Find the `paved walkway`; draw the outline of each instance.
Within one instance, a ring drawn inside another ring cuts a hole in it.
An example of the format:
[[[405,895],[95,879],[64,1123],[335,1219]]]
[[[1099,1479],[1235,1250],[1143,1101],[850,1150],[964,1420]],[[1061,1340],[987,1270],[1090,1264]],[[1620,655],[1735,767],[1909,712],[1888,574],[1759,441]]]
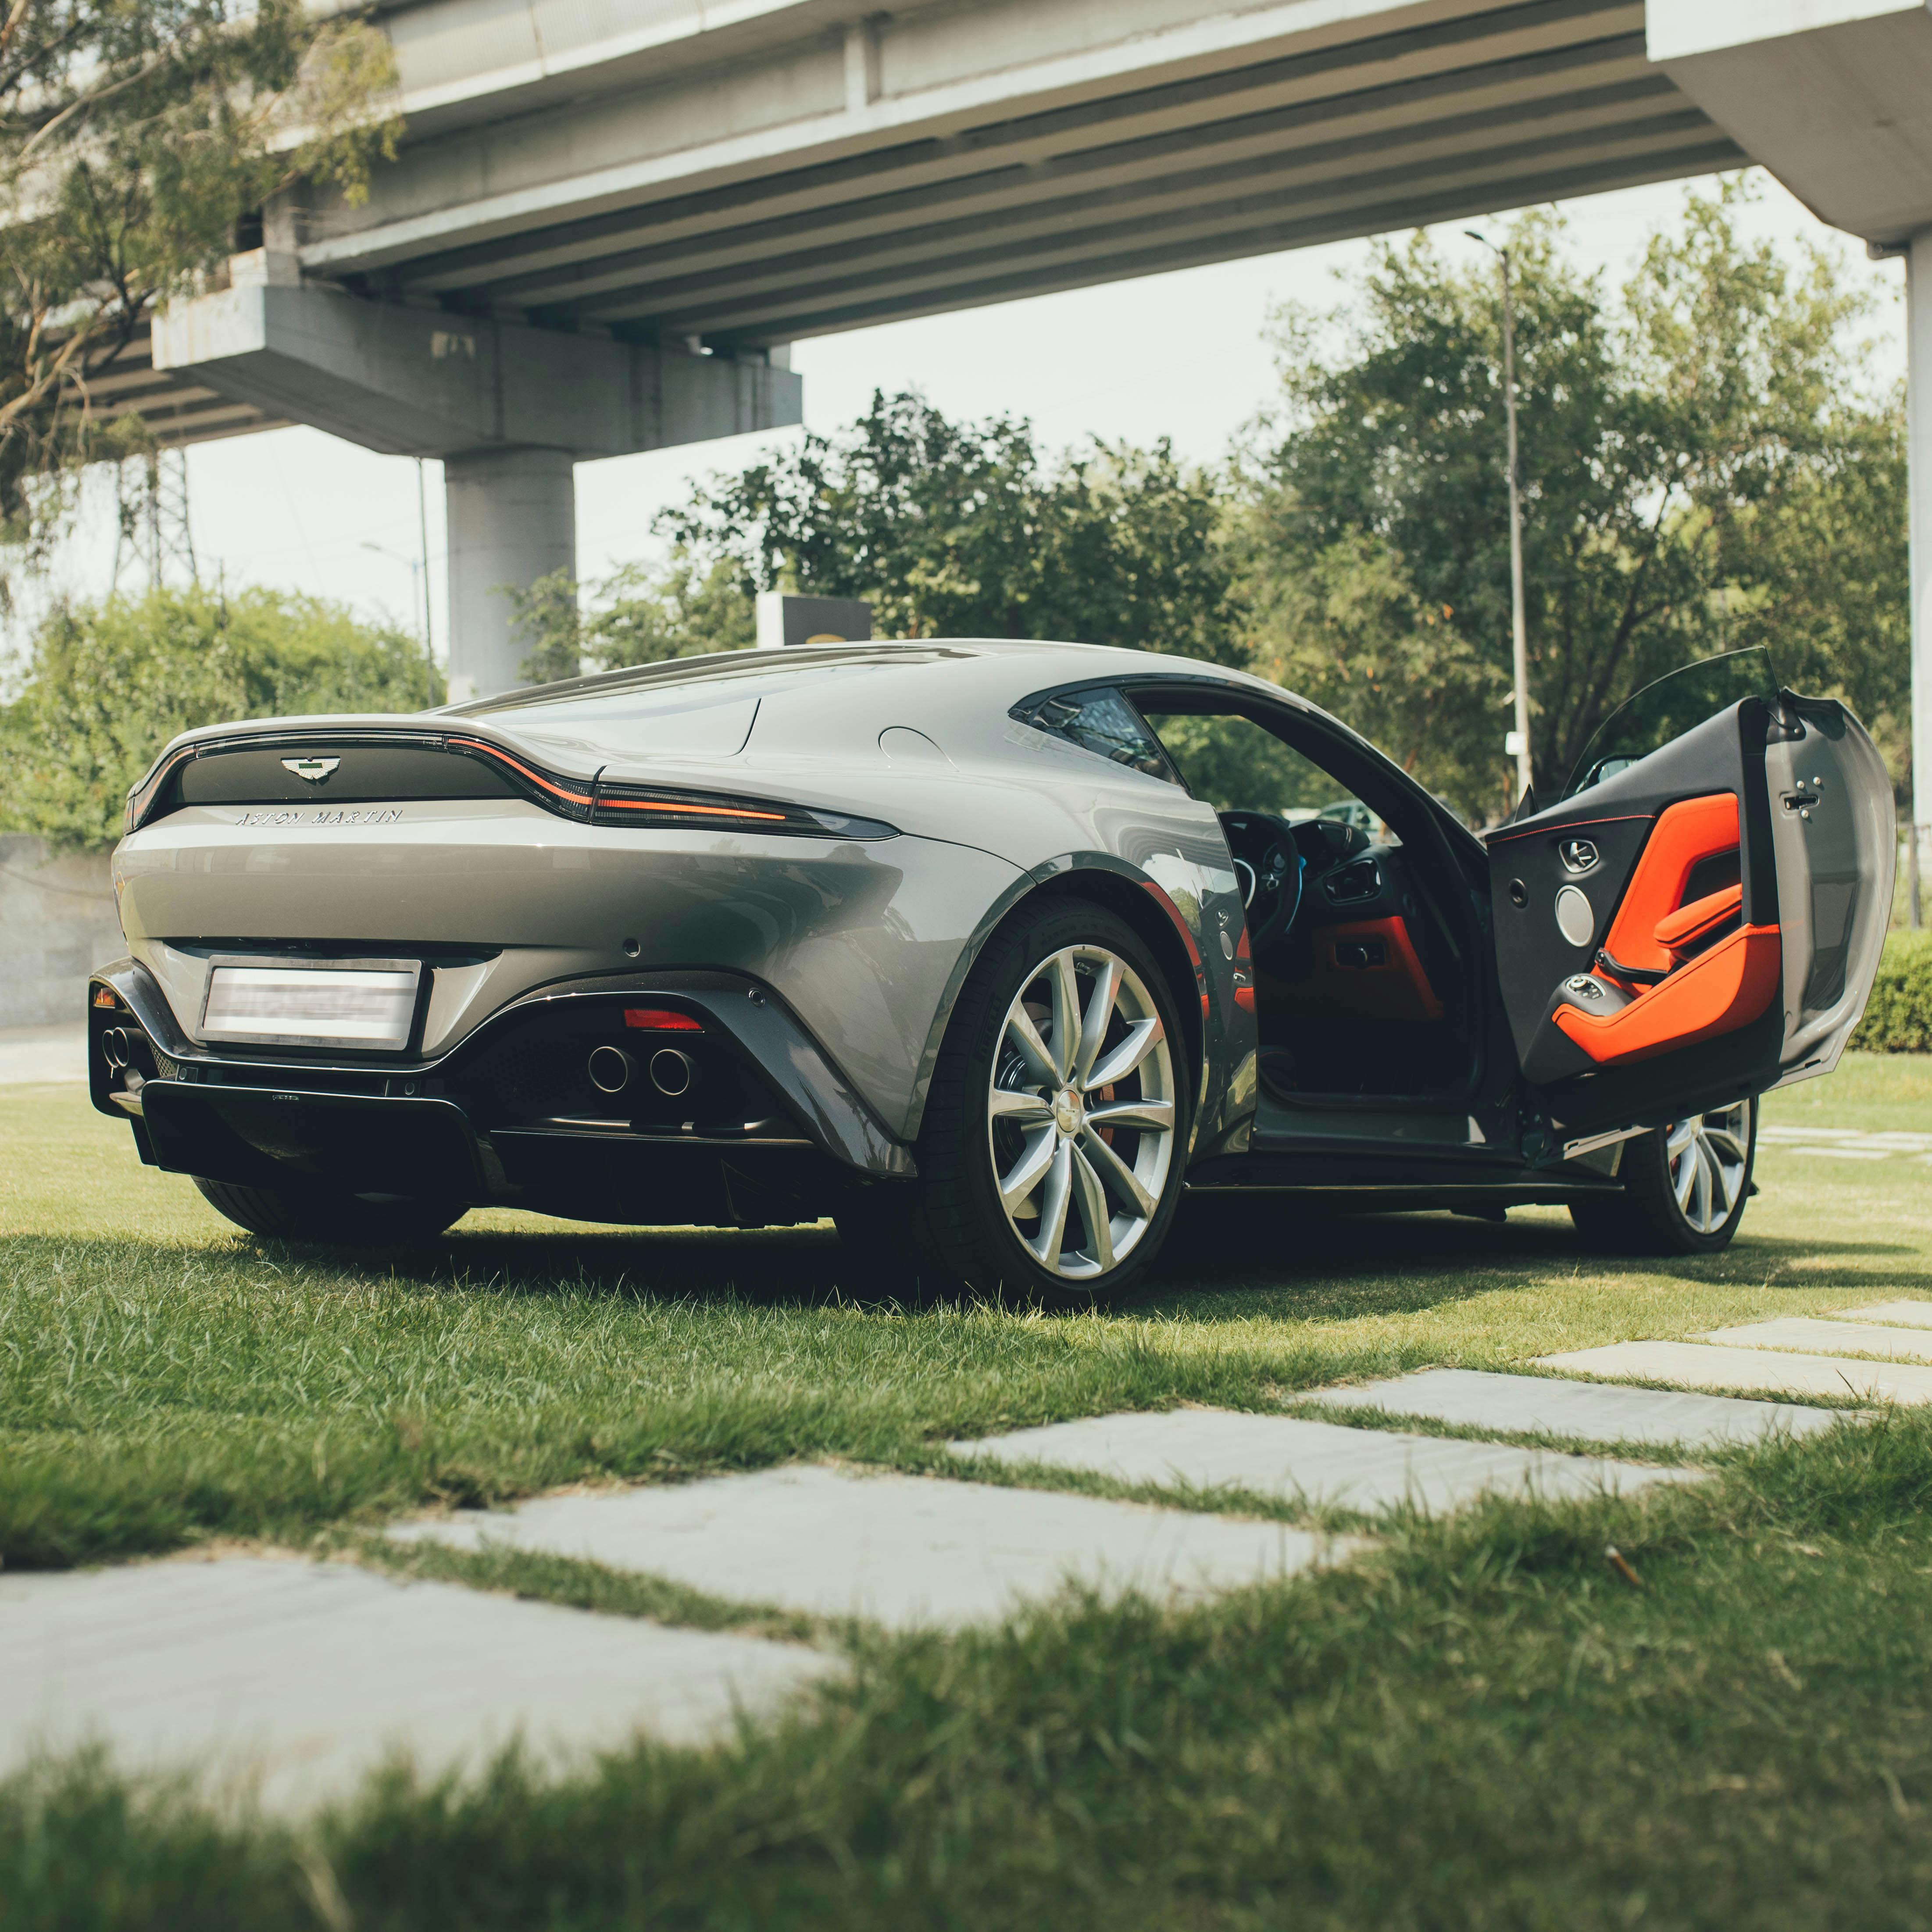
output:
[[[1787,1151],[1828,1158],[1863,1160],[1917,1157],[1932,1165],[1932,1133],[1880,1131],[1762,1124],[1759,1130],[1759,1144]]]
[[[613,1618],[439,1583],[404,1583],[344,1564],[245,1558],[161,1562],[62,1575],[0,1575],[0,1774],[20,1768],[38,1747],[60,1750],[102,1740],[124,1768],[203,1770],[212,1790],[253,1795],[283,1810],[346,1793],[385,1759],[407,1754],[424,1773],[476,1768],[519,1735],[541,1762],[561,1765],[595,1749],[622,1748],[642,1729],[674,1742],[701,1744],[730,1736],[740,1710],[760,1714],[839,1667],[836,1659],[807,1648]]]
[[[1303,1396],[1337,1419],[1190,1408],[1084,1419],[948,1445],[992,1478],[976,1482],[802,1465],[689,1483],[545,1497],[506,1512],[462,1512],[396,1526],[395,1540],[543,1552],[672,1580],[722,1600],[910,1629],[994,1621],[1074,1587],[1184,1601],[1346,1561],[1365,1541],[1190,1505],[1216,1490],[1341,1506],[1368,1517],[1402,1508],[1448,1512],[1486,1496],[1626,1495],[1704,1479],[1696,1458],[1712,1448],[1828,1429],[1843,1412],[1774,1399],[1932,1402],[1932,1300],[1905,1299],[1833,1314],[1748,1324],[1692,1340],[1634,1340],[1543,1358],[1524,1375],[1438,1369]],[[401,1748],[428,1770],[478,1765],[514,1736],[559,1764],[645,1732],[687,1742],[723,1736],[739,1712],[764,1716],[844,1666],[838,1653],[514,1600],[450,1585],[404,1583],[344,1565],[250,1559],[145,1564],[77,1576],[1,1576],[0,1773],[33,1750],[101,1738],[128,1766],[200,1766],[218,1788],[241,1780],[272,1804],[294,1809],[350,1790],[370,1766]],[[1611,1456],[1417,1434],[1391,1424],[1427,1418],[1486,1438],[1517,1435],[1620,1448]],[[1174,1492],[1165,1504],[1070,1493],[1057,1481],[1094,1476]]]
[[[471,1550],[500,1544],[651,1573],[735,1601],[835,1617],[860,1616],[896,1629],[958,1625],[1006,1616],[1075,1584],[1111,1597],[1131,1590],[1165,1600],[1183,1600],[1297,1574],[1353,1547],[1274,1522],[1160,1508],[1042,1490],[800,1466],[680,1484],[541,1499],[506,1513],[466,1512],[398,1528],[397,1540],[430,1540]]]

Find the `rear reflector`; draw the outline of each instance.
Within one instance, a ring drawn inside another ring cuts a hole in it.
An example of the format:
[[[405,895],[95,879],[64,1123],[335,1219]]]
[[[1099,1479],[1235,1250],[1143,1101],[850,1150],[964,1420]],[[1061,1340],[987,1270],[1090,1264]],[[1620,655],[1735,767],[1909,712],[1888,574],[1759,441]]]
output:
[[[689,1014],[672,1010],[649,1008],[625,1009],[624,1018],[627,1028],[646,1030],[697,1033],[704,1031],[700,1022]]]

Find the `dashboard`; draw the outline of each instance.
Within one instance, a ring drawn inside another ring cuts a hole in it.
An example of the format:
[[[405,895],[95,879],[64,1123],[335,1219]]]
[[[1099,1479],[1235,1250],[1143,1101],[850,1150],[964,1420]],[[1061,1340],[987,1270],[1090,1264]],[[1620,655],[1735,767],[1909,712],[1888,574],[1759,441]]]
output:
[[[1426,924],[1400,844],[1376,841],[1360,826],[1328,818],[1291,821],[1276,814],[1240,810],[1219,814],[1246,910],[1250,945],[1264,1005],[1284,1017],[1342,1016],[1396,1019],[1439,1018],[1442,1010],[1416,945]]]

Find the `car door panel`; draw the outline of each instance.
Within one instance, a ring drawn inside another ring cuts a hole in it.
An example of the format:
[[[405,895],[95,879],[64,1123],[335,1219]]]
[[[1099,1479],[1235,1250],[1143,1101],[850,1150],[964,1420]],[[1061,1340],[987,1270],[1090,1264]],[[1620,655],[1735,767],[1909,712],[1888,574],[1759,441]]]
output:
[[[1786,1028],[1780,1052],[1780,1084],[1827,1072],[1834,1066],[1861,1016],[1876,970],[1890,914],[1896,854],[1891,784],[1881,758],[1864,729],[1835,702],[1791,699],[1786,707],[1804,732],[1772,743],[1766,751],[1767,800],[1778,873],[1786,946],[1783,992]]]
[[[1790,699],[1744,698],[1491,842],[1500,986],[1525,1076],[1566,1131],[1654,1123],[1768,1089],[1805,1060],[1834,1061],[1870,986],[1890,896],[1889,788],[1870,740],[1840,705]],[[1598,862],[1577,874],[1577,838],[1591,839]]]
[[[1493,836],[1490,842],[1491,896],[1498,986],[1520,1060],[1531,1079],[1551,1078],[1585,1070],[1588,1059],[1552,1023],[1557,991],[1567,979],[1588,970],[1606,935],[1654,821],[1648,812],[1566,813],[1558,810],[1546,824],[1543,815]],[[1574,892],[1588,910],[1588,927],[1574,922],[1567,932],[1556,918],[1559,895]],[[1564,848],[1586,839],[1594,858],[1580,872],[1564,862]]]
[[[1756,1091],[1775,1078],[1775,1038],[1782,1030],[1778,878],[1770,842],[1763,745],[1773,715],[1760,700],[1745,699],[1490,842],[1499,982],[1524,1073],[1565,1127],[1582,1131],[1635,1123],[1634,1108],[1655,1120],[1675,1118],[1712,1088]],[[1739,890],[1734,929],[1709,931],[1706,951],[1675,952],[1657,936],[1659,925],[1735,878]],[[1576,872],[1574,840],[1590,839],[1598,862]]]

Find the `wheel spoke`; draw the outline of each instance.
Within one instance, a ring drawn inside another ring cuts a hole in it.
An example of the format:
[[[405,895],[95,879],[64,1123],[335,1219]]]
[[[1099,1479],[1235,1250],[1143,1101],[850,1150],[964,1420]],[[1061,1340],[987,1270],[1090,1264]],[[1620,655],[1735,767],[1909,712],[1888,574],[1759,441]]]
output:
[[[1138,1099],[1102,1103],[1088,1109],[1086,1119],[1090,1128],[1131,1129],[1143,1131],[1171,1131],[1174,1126],[1174,1108],[1171,1101]]]
[[[1673,1189],[1680,1208],[1688,1216],[1690,1214],[1690,1201],[1697,1174],[1694,1139],[1672,1158],[1671,1172]]]
[[[1718,1225],[1728,1216],[1733,1202],[1732,1188],[1725,1162],[1720,1157],[1714,1136],[1707,1135],[1700,1138],[1700,1149],[1706,1165],[1712,1198],[1712,1226]]]
[[[1082,1217],[1087,1226],[1090,1256],[1102,1273],[1112,1268],[1115,1261],[1111,1225],[1111,1211],[1100,1179],[1084,1153],[1070,1144],[1069,1151],[1075,1183],[1078,1189]]]
[[[1007,1037],[1026,1063],[1029,1071],[1040,1082],[1058,1087],[1060,1082],[1058,1064],[1031,1018],[1023,1006],[1016,1004],[1007,1021]]]
[[[1084,1084],[1088,1090],[1099,1090],[1120,1082],[1139,1067],[1156,1047],[1164,1041],[1164,1031],[1160,1019],[1150,1018],[1131,1024],[1125,1037],[1090,1072]]]
[[[1094,1130],[1090,1118],[1088,1129],[1082,1136],[1080,1144],[1088,1161],[1125,1208],[1144,1220],[1150,1219],[1158,1203],[1120,1155]]]
[[[1096,971],[1081,1029],[1079,1040],[1072,1075],[1076,1084],[1084,1087],[1103,1043],[1120,989],[1123,969],[1120,961],[1110,956]]]
[[[1030,1090],[995,1088],[992,1090],[988,1110],[994,1119],[1004,1119],[1023,1129],[1050,1123],[1052,1117],[1050,1105],[1042,1095]]]
[[[1672,1123],[1666,1131],[1666,1150],[1673,1161],[1691,1145],[1697,1134],[1700,1122],[1696,1116]]]
[[[1052,994],[1052,1048],[1054,1058],[1054,1078],[1057,1083],[1065,1083],[1071,1076],[1078,1050],[1080,1017],[1078,991],[1071,950],[1057,954],[1049,964],[1048,974]]]
[[[1738,1136],[1728,1129],[1712,1129],[1706,1131],[1703,1138],[1719,1162],[1742,1167],[1747,1157],[1746,1148]]]
[[[1693,1184],[1690,1218],[1700,1232],[1708,1232],[1711,1224],[1711,1176],[1706,1150],[1700,1140],[1694,1142],[1688,1159],[1692,1168]]]
[[[1003,1204],[1010,1216],[1016,1214],[1034,1192],[1053,1162],[1059,1142],[1050,1124],[1029,1137],[1018,1160],[998,1183]]]
[[[1072,1156],[1070,1143],[1057,1140],[1051,1142],[1039,1232],[1030,1246],[1037,1260],[1048,1270],[1058,1271],[1071,1195]]]

